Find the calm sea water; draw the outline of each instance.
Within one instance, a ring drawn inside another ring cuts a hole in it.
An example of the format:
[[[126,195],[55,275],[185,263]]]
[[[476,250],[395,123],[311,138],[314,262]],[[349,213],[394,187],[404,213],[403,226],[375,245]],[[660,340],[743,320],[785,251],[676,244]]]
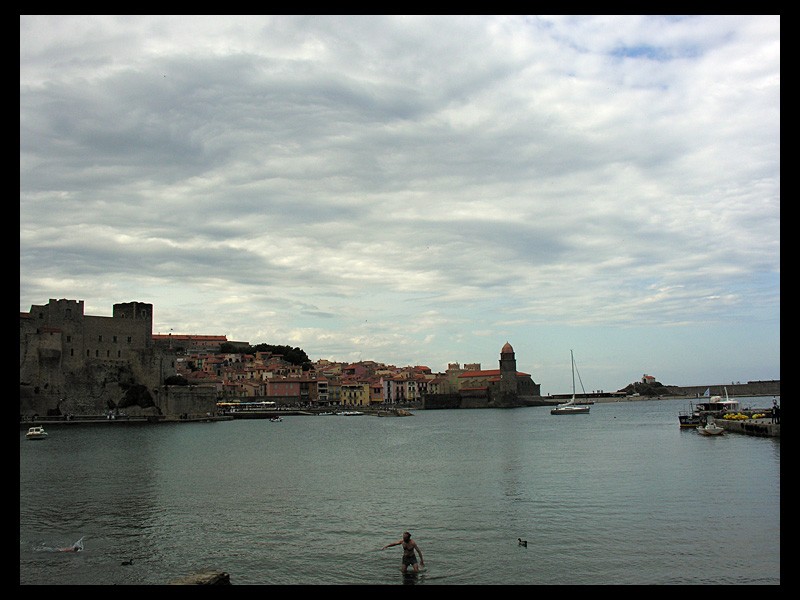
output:
[[[494,410],[417,411],[411,418],[292,416],[277,422],[259,420],[139,426],[51,426],[48,440],[31,443],[20,434],[20,584],[163,584],[206,569],[229,572],[232,584],[419,584],[780,584],[780,440],[732,434],[709,438],[679,428],[677,414],[689,405],[683,399],[595,404],[588,415],[551,415],[546,407]],[[381,549],[409,529],[425,555],[427,570],[413,579],[401,577],[400,548]],[[83,537],[85,548],[81,553],[53,552]],[[740,399],[744,406],[770,406],[771,399]]]

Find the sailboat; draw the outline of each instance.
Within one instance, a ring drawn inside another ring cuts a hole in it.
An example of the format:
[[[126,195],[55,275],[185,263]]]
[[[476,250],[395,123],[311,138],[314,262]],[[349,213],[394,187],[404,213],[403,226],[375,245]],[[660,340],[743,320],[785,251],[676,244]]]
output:
[[[590,406],[586,405],[580,405],[576,404],[575,385],[575,364],[573,352],[571,349],[572,377],[572,395],[571,399],[564,403],[559,404],[550,411],[552,415],[567,414],[573,414],[590,413]]]

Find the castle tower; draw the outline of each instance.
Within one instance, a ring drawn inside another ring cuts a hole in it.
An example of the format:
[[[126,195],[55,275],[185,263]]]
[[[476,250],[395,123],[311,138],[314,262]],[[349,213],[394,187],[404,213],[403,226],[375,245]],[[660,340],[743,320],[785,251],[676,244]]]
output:
[[[152,338],[153,320],[153,307],[152,303],[134,302],[118,303],[113,305],[113,318],[121,324],[125,323],[130,327],[132,323],[135,323],[134,327],[140,331],[141,340],[136,340],[142,344],[142,347],[148,348],[152,346],[153,342]]]
[[[501,350],[499,363],[500,371],[500,387],[503,392],[517,393],[517,368],[514,350],[507,341]]]

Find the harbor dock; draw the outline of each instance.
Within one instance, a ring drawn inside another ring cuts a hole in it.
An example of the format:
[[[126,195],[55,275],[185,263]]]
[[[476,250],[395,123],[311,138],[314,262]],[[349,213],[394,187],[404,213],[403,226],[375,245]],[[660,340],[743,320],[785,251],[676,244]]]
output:
[[[773,423],[771,418],[763,418],[736,420],[720,418],[713,421],[718,425],[723,428],[728,432],[741,433],[754,436],[765,437],[780,437],[780,423]]]

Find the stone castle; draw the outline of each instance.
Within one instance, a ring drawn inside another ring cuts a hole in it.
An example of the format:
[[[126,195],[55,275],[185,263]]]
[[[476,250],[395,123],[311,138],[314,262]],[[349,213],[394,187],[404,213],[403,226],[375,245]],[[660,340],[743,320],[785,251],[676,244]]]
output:
[[[47,305],[33,305],[28,313],[20,312],[20,416],[101,415],[111,411],[123,411],[130,416],[167,416],[186,413],[211,412],[215,410],[215,396],[207,390],[164,385],[165,379],[176,373],[176,357],[173,351],[153,344],[153,304],[135,302],[114,304],[112,317],[84,315],[84,301],[51,298]]]

